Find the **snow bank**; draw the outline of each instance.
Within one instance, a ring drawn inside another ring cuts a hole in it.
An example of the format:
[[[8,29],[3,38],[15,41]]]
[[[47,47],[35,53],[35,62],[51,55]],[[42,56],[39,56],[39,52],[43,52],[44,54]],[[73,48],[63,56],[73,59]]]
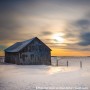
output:
[[[69,60],[69,62],[70,62],[68,67],[66,66],[54,66],[38,65],[23,65],[7,64],[1,64],[0,67],[0,90],[37,90],[35,89],[40,90],[90,90],[90,62],[89,58],[84,58],[83,60],[81,59],[80,58],[74,59],[76,58],[72,59],[64,59],[66,58],[62,59],[66,61]],[[83,62],[84,67],[80,68],[78,63],[80,60],[84,61]],[[70,89],[65,89],[65,88],[69,88]],[[51,89],[49,88],[53,88],[54,89]],[[58,88],[59,89],[56,89],[54,88]],[[61,88],[63,89],[60,89]]]

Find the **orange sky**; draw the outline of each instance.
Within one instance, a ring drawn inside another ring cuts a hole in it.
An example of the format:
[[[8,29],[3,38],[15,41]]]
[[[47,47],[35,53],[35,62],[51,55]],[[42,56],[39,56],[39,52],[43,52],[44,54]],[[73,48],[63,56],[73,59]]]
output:
[[[89,51],[83,51],[85,52],[80,51],[68,50],[60,49],[52,48],[51,55],[52,56],[90,56],[90,55]],[[4,51],[0,51],[0,56],[4,56]]]
[[[50,53],[52,53],[52,56],[90,56],[90,52],[88,51],[83,52],[81,51],[76,51],[68,50],[56,49],[51,49],[54,50]]]

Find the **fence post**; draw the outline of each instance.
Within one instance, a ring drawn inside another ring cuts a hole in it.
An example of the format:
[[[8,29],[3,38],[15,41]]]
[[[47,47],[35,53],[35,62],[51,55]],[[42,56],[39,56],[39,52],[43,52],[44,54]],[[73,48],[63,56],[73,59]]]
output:
[[[56,62],[57,60],[56,64],[58,67],[58,58],[56,58]]]
[[[82,68],[82,61],[80,61],[80,68]]]
[[[57,67],[58,65],[58,59],[57,61]]]
[[[68,60],[67,62],[67,68],[68,66]]]

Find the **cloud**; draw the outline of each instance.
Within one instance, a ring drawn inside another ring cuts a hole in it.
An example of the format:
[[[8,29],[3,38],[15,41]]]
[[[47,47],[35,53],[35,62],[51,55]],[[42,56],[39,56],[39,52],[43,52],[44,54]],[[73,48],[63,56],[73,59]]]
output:
[[[5,45],[0,45],[0,51],[4,50],[6,47]]]
[[[90,32],[86,32],[88,33],[82,33],[84,34],[80,35],[80,38],[81,40],[78,44],[82,46],[86,46],[90,45]]]
[[[11,5],[10,2],[8,3],[1,2],[0,5],[0,13],[1,11],[0,18],[0,40],[14,39],[15,39],[16,35],[17,35],[18,38],[18,32],[17,34],[18,31],[18,27],[19,29],[20,25],[16,19],[15,20],[16,15],[15,17],[16,13],[16,9],[15,11],[14,6]]]
[[[90,30],[90,20],[84,17],[83,18],[69,22],[67,25],[66,29],[65,30],[66,33],[65,38],[73,38],[73,37],[77,38],[77,36],[79,40],[79,38],[82,39],[80,38],[84,33],[88,33]]]
[[[90,45],[90,20],[86,18],[87,19],[83,19],[79,20],[75,23],[77,25],[74,25],[78,28],[79,36],[78,35],[79,40],[78,45],[85,46],[86,46]]]
[[[49,31],[44,31],[43,30],[42,35],[51,35],[53,33]]]
[[[83,49],[83,51],[88,44],[89,46],[89,39],[88,41],[89,35],[86,33],[89,33],[90,29],[90,9],[89,11],[90,0],[31,0],[27,1],[23,0],[24,1],[18,0],[12,0],[6,1],[8,0],[2,0],[2,3],[0,0],[0,37],[0,41],[9,41],[6,43],[18,40],[16,41],[30,38],[36,35],[36,36],[40,36],[41,39],[45,39],[48,36],[52,35],[55,31],[55,33],[61,29],[62,29],[61,26],[63,27],[63,22],[67,22],[68,24],[65,30],[60,30],[64,32],[61,32],[66,34],[62,37],[65,38],[67,40],[66,45],[68,45],[62,48],[77,50],[77,49],[79,50]],[[87,13],[87,12],[89,13],[85,16],[83,15]],[[85,47],[82,48],[82,45],[83,46]],[[45,38],[43,36],[46,36]],[[35,33],[34,35],[32,34]],[[50,41],[49,39],[48,41]],[[80,45],[81,47],[79,47]],[[11,40],[13,41],[10,41]]]
[[[76,25],[85,26],[89,25],[90,21],[85,19],[80,19],[82,20],[78,20],[76,23],[78,24]]]
[[[73,24],[80,30],[83,31],[89,31],[90,27],[90,20],[85,18],[85,20],[84,18],[82,19],[77,21]]]
[[[66,41],[67,42],[65,47],[62,47],[65,49],[81,51],[86,51],[90,50],[89,47],[90,49],[90,20],[89,15],[87,16],[83,16],[83,17],[76,20],[70,21],[68,23],[65,30],[62,32],[65,33],[64,38]]]

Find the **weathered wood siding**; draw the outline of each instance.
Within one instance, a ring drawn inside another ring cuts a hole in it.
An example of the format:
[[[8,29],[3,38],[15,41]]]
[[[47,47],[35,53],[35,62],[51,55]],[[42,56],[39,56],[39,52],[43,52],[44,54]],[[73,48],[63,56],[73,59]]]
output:
[[[47,48],[43,43],[38,40],[34,40],[31,44],[28,45],[19,52],[17,53],[7,53],[6,51],[5,56],[5,62],[10,63],[21,64],[25,65],[28,64],[33,65],[31,64],[37,65],[41,64],[50,65],[51,63],[51,56],[50,49]]]
[[[40,42],[39,41],[35,41],[33,42],[29,45],[24,48],[19,54],[19,59],[21,64],[48,64],[52,63],[50,62],[51,60],[50,55],[51,57],[50,53],[50,49],[49,51],[46,46]]]

